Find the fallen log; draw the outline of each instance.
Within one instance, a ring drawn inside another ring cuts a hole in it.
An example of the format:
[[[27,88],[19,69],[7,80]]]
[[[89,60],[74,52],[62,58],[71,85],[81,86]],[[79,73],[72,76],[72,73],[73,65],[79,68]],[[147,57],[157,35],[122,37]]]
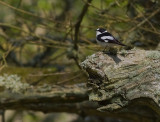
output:
[[[86,60],[81,63],[82,68],[88,73],[89,80],[87,84],[89,91],[89,101],[95,101],[99,103],[99,107],[97,108],[99,111],[108,112],[112,113],[114,115],[118,115],[116,114],[122,115],[127,118],[132,118],[133,120],[138,116],[143,118],[150,118],[150,120],[160,120],[160,51],[156,51],[134,50],[127,51],[122,51],[115,55],[106,54],[102,52],[98,52],[92,55],[87,57]]]
[[[76,113],[84,115],[90,115],[124,119],[125,120],[143,121],[147,120],[154,121],[160,121],[160,51],[131,50],[129,51],[122,51],[115,55],[106,54],[102,52],[98,52],[92,55],[87,57],[86,60],[81,63],[81,67],[87,72],[88,76],[87,87],[86,86],[83,79],[82,83],[79,82],[75,84],[66,85],[64,84],[59,85],[55,78],[53,82],[45,82],[45,77],[39,78],[38,81],[43,78],[44,79],[41,83],[37,82],[35,84],[35,79],[27,77],[26,82],[29,85],[19,84],[20,88],[17,90],[17,85],[5,86],[5,84],[1,82],[0,93],[0,109],[3,110],[13,109],[14,110],[30,110],[47,112],[65,112]],[[21,82],[19,79],[17,83]],[[79,81],[81,79],[78,77]]]

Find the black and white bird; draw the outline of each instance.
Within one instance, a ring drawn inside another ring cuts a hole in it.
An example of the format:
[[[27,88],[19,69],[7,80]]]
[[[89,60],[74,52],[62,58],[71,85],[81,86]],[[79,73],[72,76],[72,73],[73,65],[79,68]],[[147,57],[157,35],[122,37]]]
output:
[[[108,47],[112,47],[118,45],[125,46],[127,45],[125,45],[120,42],[111,34],[105,29],[103,28],[98,28],[96,31],[96,40],[98,44],[106,48],[108,45]]]

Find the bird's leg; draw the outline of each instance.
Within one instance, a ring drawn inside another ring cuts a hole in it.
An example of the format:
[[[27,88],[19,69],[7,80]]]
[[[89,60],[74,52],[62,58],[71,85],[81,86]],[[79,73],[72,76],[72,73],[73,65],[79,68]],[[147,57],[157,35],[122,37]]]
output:
[[[110,47],[107,46],[106,45],[103,51],[103,53],[108,54],[110,54]],[[107,52],[106,49],[107,47],[108,47]]]
[[[105,49],[104,47],[103,52],[105,52],[107,46],[105,46]]]

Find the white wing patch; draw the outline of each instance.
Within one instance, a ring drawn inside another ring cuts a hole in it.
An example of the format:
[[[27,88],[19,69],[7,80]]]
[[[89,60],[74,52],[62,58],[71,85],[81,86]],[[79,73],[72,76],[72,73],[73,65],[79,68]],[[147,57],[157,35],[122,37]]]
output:
[[[103,32],[104,33],[108,32],[107,31],[107,30]]]
[[[115,39],[111,36],[102,36],[101,39],[105,40],[106,43],[106,40],[114,40]],[[109,41],[107,41],[107,42],[108,42]]]

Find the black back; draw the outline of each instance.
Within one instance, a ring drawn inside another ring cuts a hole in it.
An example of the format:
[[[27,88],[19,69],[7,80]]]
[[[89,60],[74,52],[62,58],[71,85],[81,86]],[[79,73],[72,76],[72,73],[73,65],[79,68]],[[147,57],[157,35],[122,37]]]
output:
[[[102,33],[107,30],[103,28],[99,28],[96,30]]]

